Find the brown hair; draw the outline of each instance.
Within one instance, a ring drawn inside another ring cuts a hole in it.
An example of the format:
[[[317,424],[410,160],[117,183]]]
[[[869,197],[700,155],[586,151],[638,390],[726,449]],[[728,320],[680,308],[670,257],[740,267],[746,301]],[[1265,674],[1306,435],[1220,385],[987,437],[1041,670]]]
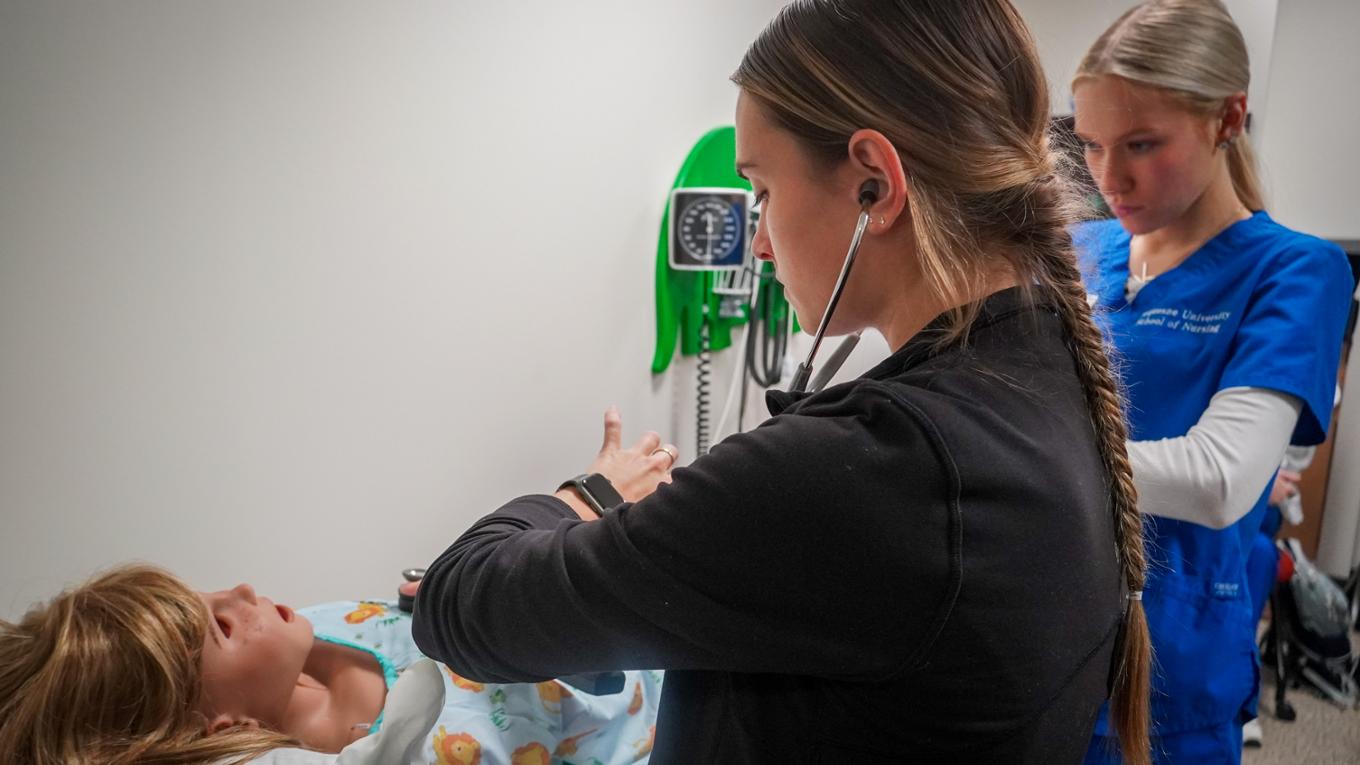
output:
[[[1248,53],[1242,33],[1221,0],[1150,0],[1127,11],[1095,41],[1078,67],[1072,86],[1086,78],[1110,75],[1167,92],[1193,113],[1207,118],[1219,115],[1228,96],[1247,91],[1251,80]],[[1245,132],[1230,142],[1227,158],[1230,174],[1238,198],[1253,212],[1265,207],[1255,156]]]
[[[911,222],[925,279],[944,306],[952,306],[942,344],[964,341],[982,300],[969,291],[1000,264],[1010,266],[1023,286],[1050,295],[1065,326],[1108,478],[1122,581],[1129,592],[1142,592],[1145,576],[1143,529],[1126,449],[1127,433],[1122,394],[1086,297],[1068,228],[1078,207],[1062,171],[1066,160],[1050,146],[1048,89],[1032,37],[1016,10],[1005,0],[797,0],[784,8],[750,47],[732,80],[828,167],[847,160],[849,137],[860,128],[876,128],[895,145],[906,167]],[[1126,763],[1148,764],[1148,685],[1150,645],[1141,601],[1128,600],[1111,696],[1111,716]]]
[[[291,738],[265,730],[235,729],[208,735],[206,718],[194,711],[201,691],[200,657],[210,617],[199,595],[173,575],[151,566],[131,565],[114,569],[29,611],[16,625],[0,619],[0,749],[9,765],[124,765],[172,765],[211,762],[233,757],[242,763],[276,747],[300,745]]]

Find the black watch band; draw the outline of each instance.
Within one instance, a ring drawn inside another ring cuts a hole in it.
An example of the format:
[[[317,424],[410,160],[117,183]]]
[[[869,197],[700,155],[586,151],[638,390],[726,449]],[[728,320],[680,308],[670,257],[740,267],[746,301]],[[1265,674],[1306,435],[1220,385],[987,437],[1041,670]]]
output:
[[[581,497],[596,513],[602,517],[610,510],[625,502],[606,477],[598,473],[592,474],[582,474],[570,479],[559,486],[559,490],[568,487],[574,488]]]

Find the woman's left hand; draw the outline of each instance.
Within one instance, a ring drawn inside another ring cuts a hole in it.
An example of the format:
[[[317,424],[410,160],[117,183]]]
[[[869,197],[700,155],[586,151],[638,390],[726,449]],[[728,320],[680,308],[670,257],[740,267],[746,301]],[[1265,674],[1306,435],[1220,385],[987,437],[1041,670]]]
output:
[[[587,469],[587,473],[599,473],[607,477],[626,502],[635,502],[653,493],[659,485],[670,481],[670,470],[680,454],[674,445],[661,443],[660,435],[651,431],[644,434],[633,446],[626,448],[621,447],[622,421],[617,408],[611,407],[604,415],[604,437],[602,446],[595,460]]]

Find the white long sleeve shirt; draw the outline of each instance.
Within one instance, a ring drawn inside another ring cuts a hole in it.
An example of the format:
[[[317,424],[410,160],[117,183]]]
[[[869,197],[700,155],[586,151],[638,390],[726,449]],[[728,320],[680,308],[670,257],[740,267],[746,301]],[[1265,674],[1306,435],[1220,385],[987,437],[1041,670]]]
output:
[[[1237,387],[1224,389],[1213,396],[1206,410],[1185,436],[1149,441],[1129,441],[1128,448],[1141,510],[1147,514],[1190,522],[1218,529],[1226,528],[1248,514],[1278,469],[1302,409],[1302,402],[1297,397],[1265,388]]]

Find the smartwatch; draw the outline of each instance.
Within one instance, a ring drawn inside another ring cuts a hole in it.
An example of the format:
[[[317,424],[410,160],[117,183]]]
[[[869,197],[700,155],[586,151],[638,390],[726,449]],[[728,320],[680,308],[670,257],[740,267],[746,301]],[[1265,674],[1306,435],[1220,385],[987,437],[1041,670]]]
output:
[[[570,479],[559,486],[559,490],[571,486],[597,514],[602,517],[610,510],[625,502],[606,477],[598,473],[582,474]]]

